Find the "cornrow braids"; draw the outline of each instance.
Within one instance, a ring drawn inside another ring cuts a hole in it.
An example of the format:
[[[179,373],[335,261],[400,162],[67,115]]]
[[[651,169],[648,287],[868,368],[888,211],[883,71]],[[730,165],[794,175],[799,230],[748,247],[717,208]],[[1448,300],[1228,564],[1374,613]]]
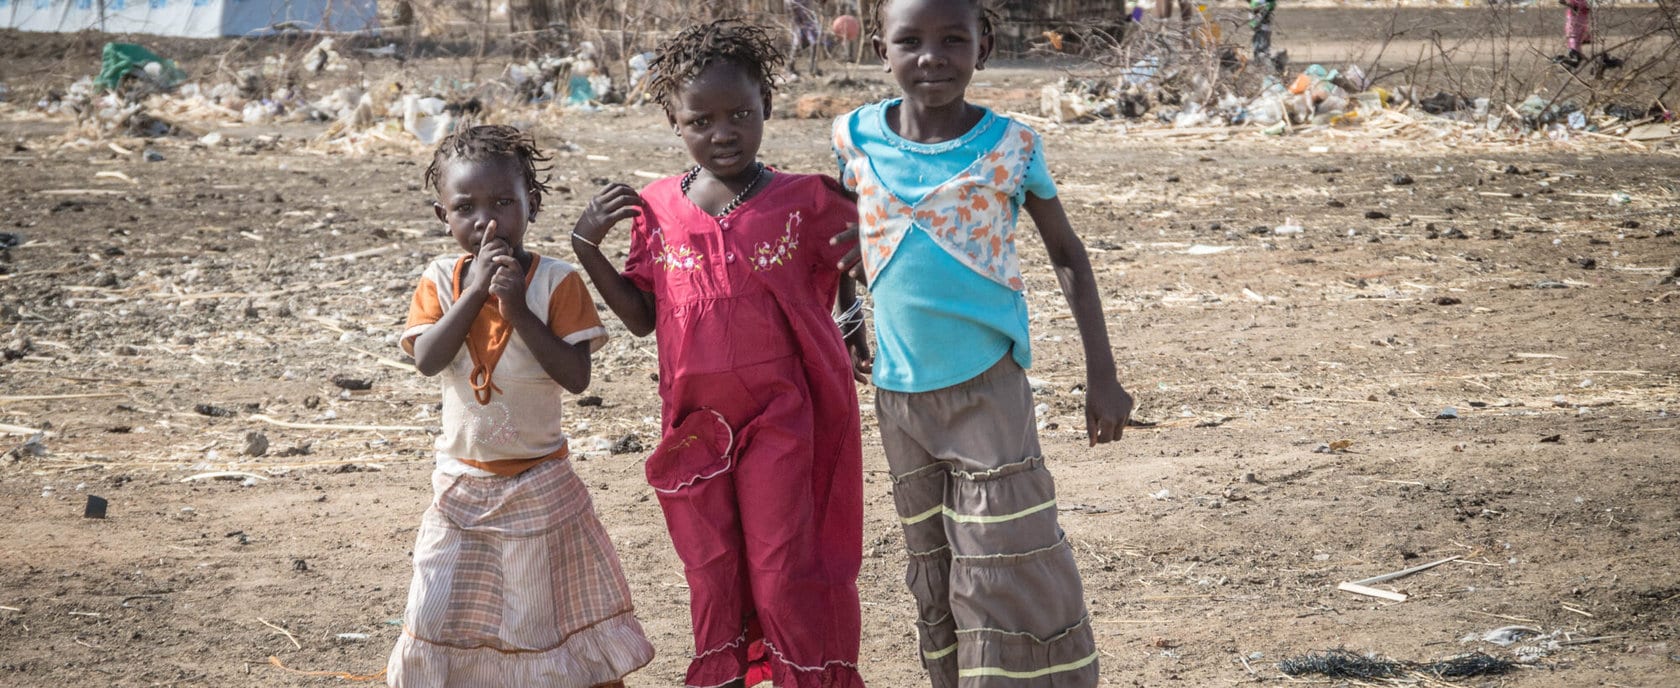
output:
[[[759,85],[764,95],[773,93],[775,74],[786,58],[764,27],[734,19],[723,19],[689,27],[658,45],[654,59],[649,64],[648,94],[668,109],[680,90],[713,63],[731,63],[744,69]]]
[[[969,0],[967,4],[976,12],[982,36],[990,36],[994,34],[996,26],[1002,23],[1002,18],[998,11],[986,0]],[[885,9],[891,4],[892,0],[878,0],[871,20],[872,24],[868,28],[868,33],[879,35],[884,27]]]
[[[552,161],[552,157],[542,152],[531,135],[511,126],[503,125],[479,125],[473,126],[463,123],[462,127],[440,141],[424,174],[425,183],[436,194],[444,165],[453,159],[477,162],[504,160],[516,160],[521,167],[527,191],[536,192],[531,202],[531,215],[535,216],[541,208],[543,195],[553,190],[546,183],[551,177],[547,175],[539,177],[539,173],[549,171],[553,166],[539,166],[539,163]]]

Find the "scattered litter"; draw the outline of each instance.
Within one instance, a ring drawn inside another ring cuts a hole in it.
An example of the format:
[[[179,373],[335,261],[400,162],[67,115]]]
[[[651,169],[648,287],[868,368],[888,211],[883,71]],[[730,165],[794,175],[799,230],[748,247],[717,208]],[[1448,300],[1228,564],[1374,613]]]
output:
[[[617,455],[633,453],[639,453],[645,451],[645,447],[637,435],[633,434],[628,434],[621,437],[611,445],[610,450],[613,455]]]
[[[261,457],[267,454],[269,446],[267,435],[259,431],[247,432],[245,438],[245,444],[242,450],[242,455],[253,457]]]
[[[373,386],[373,382],[369,380],[344,376],[335,376],[330,380],[335,386],[341,389],[351,391],[362,391],[371,390]]]
[[[1398,661],[1375,655],[1361,655],[1341,648],[1282,660],[1278,666],[1283,673],[1292,676],[1315,674],[1333,678],[1373,680],[1397,678],[1409,671],[1442,678],[1463,678],[1507,673],[1515,666],[1512,662],[1482,653],[1472,653],[1455,656],[1432,663],[1418,663]]]
[[[102,519],[106,518],[108,505],[108,501],[104,498],[89,494],[87,499],[83,514],[84,518],[98,519]]]
[[[1543,635],[1543,631],[1537,628],[1526,626],[1517,626],[1513,625],[1494,629],[1478,636],[1473,634],[1464,638],[1461,642],[1469,642],[1478,640],[1508,647],[1527,638]]]
[[[120,91],[128,80],[137,81],[154,90],[160,91],[172,88],[186,78],[186,74],[177,67],[174,62],[163,58],[141,45],[111,42],[105,44],[102,50],[101,71],[95,82],[106,91]]]
[[[1441,420],[1448,420],[1461,418],[1457,408],[1449,406],[1444,408],[1437,414],[1436,419]]]
[[[1216,246],[1196,244],[1191,246],[1185,253],[1194,256],[1198,256],[1215,255],[1236,249],[1238,247],[1232,246]]]

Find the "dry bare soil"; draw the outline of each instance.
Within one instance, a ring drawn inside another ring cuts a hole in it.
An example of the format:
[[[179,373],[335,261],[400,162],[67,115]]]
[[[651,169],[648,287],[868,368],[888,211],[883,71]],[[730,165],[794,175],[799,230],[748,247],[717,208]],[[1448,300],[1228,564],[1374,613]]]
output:
[[[1676,150],[1593,143],[1502,145],[1344,133],[1269,139],[1253,134],[1179,136],[1093,124],[1044,131],[1064,203],[1091,249],[1124,382],[1140,399],[1139,421],[1120,442],[1090,449],[1080,433],[1082,365],[1075,329],[1036,241],[1026,251],[1046,452],[1059,482],[1061,520],[1076,550],[1102,654],[1104,685],[1201,686],[1284,682],[1281,659],[1336,647],[1420,662],[1478,649],[1510,659],[1512,649],[1460,639],[1517,624],[1567,641],[1507,676],[1422,681],[1422,686],[1680,686],[1680,480],[1674,468],[1680,443],[1680,304]],[[282,670],[377,673],[399,629],[415,529],[427,501],[436,383],[398,367],[395,340],[420,266],[454,247],[427,210],[421,150],[353,158],[252,145],[257,130],[228,129],[234,145],[206,149],[187,139],[116,142],[163,153],[159,163],[96,144],[61,147],[63,123],[9,122],[0,174],[2,231],[23,237],[0,265],[0,415],[6,451],[45,428],[44,451],[16,450],[0,466],[0,684],[15,686],[324,686],[343,680]],[[596,405],[565,407],[582,474],[618,547],[659,658],[628,681],[634,687],[679,685],[688,654],[685,587],[636,452],[599,451],[629,434],[650,448],[657,437],[653,346],[612,323],[614,340],[597,358]],[[672,175],[687,163],[655,110],[522,116],[550,146],[571,142],[553,170],[559,190],[532,233],[537,251],[568,257],[561,237],[603,179],[646,183],[636,171]],[[863,676],[876,687],[922,686],[884,460],[867,411]],[[774,120],[763,157],[794,171],[831,170],[824,121]],[[1017,68],[984,73],[976,97],[1004,109],[1031,109],[1047,70]],[[1382,586],[1411,595],[1401,604],[1336,591],[1337,584],[1450,557],[1461,559]],[[9,76],[14,93],[61,77],[64,63],[40,61]],[[258,481],[184,479],[220,469],[256,473]],[[88,494],[110,500],[107,519],[82,518]],[[243,455],[251,432],[267,439],[265,457]],[[334,378],[371,381],[371,390],[344,391]],[[339,426],[333,430],[289,428],[271,421]],[[1275,234],[1292,217],[1304,232]]]

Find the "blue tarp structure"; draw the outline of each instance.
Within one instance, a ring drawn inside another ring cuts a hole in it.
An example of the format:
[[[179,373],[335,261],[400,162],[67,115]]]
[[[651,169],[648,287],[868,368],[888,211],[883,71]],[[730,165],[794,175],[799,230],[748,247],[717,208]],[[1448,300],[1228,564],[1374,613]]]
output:
[[[258,35],[289,29],[310,31],[353,32],[378,28],[377,0],[0,0],[0,27],[43,32],[73,32],[87,30],[203,38]]]

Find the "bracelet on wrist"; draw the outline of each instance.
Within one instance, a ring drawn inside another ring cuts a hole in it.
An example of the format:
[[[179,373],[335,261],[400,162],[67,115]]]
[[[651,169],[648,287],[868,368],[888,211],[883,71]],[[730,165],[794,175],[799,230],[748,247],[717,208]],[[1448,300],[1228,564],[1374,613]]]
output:
[[[592,241],[576,232],[577,231],[573,231],[570,236],[575,240],[583,243],[593,248],[600,249],[599,245],[596,241]]]

